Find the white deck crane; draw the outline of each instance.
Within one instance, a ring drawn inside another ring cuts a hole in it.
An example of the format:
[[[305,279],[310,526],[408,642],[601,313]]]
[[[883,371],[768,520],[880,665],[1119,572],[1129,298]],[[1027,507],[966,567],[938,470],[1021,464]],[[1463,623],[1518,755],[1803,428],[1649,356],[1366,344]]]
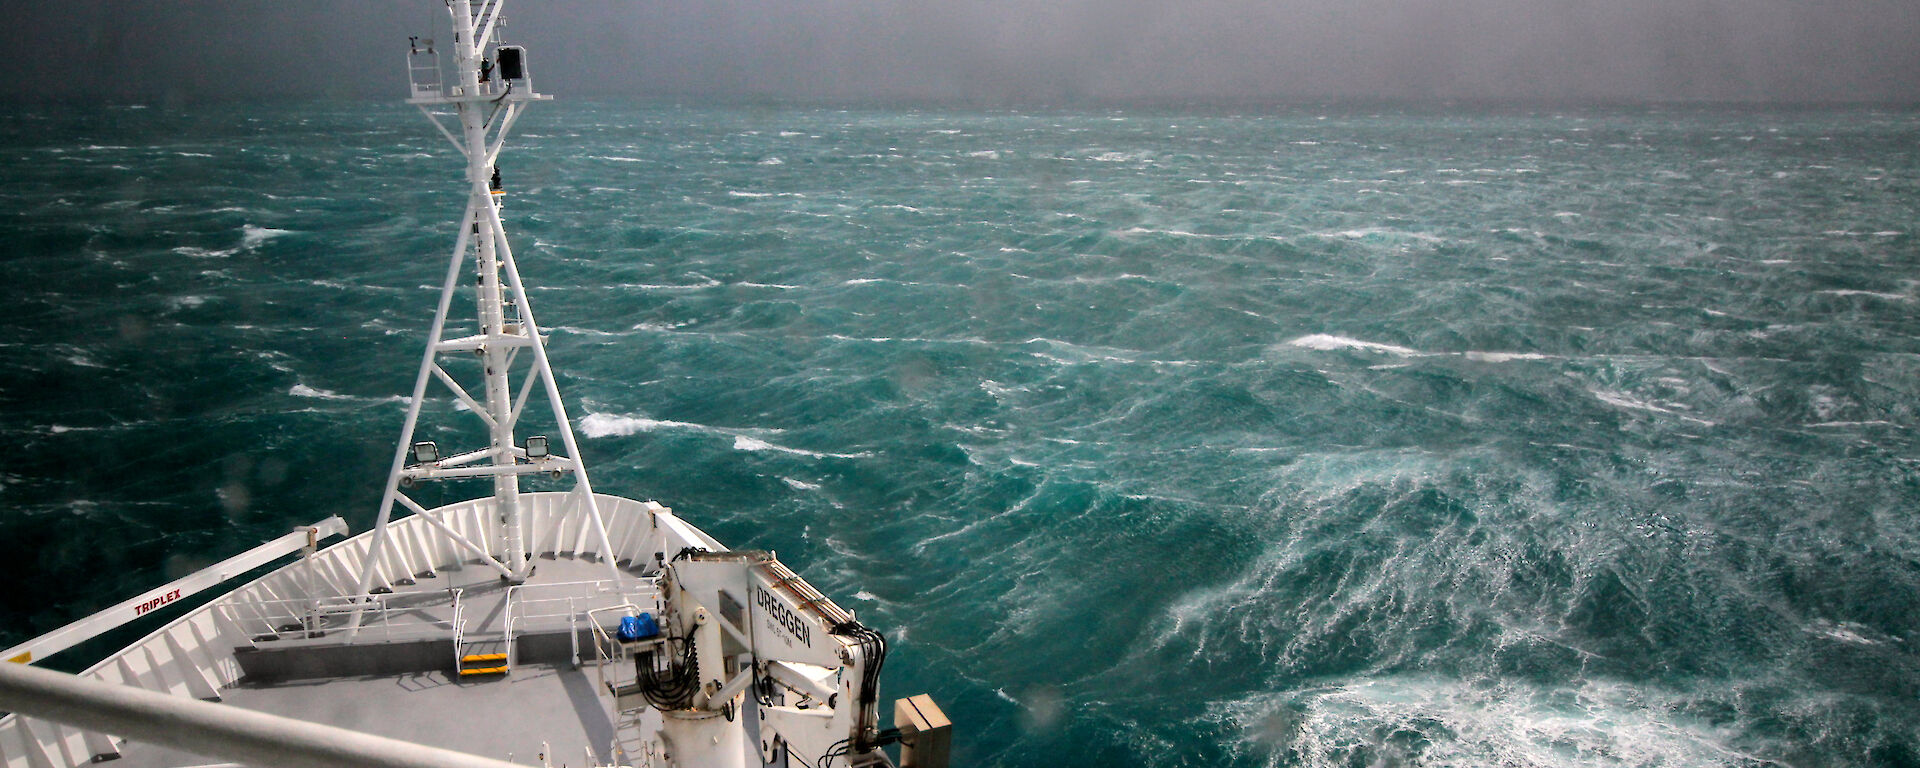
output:
[[[745,767],[745,731],[736,721],[745,716],[749,694],[759,723],[757,751],[767,765],[889,765],[878,749],[885,744],[902,743],[903,767],[945,768],[948,732],[943,714],[924,696],[896,703],[896,730],[879,730],[878,676],[886,654],[886,641],[765,551],[706,551],[689,548],[664,564],[660,632],[650,636],[598,636],[603,679],[623,713],[649,705],[662,713],[664,748],[673,765]]]

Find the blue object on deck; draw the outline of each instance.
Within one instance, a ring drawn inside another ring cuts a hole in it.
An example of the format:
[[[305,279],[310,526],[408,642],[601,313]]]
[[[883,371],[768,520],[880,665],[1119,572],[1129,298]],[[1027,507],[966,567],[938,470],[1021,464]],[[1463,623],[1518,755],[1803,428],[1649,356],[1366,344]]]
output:
[[[636,616],[623,617],[620,622],[619,633],[620,640],[630,642],[651,638],[659,635],[659,629],[656,621],[650,613],[643,612]]]

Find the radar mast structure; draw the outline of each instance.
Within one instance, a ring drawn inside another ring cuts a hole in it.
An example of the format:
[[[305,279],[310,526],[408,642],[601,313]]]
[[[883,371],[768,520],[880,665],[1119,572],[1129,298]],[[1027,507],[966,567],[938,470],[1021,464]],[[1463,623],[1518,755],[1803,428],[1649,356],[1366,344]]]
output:
[[[504,0],[448,0],[452,31],[452,60],[443,82],[439,51],[432,39],[412,38],[408,54],[410,99],[463,156],[467,200],[369,544],[378,558],[390,544],[386,530],[396,503],[428,521],[509,582],[523,582],[532,571],[527,525],[520,502],[520,478],[530,475],[571,476],[574,484],[566,505],[583,505],[601,551],[610,551],[606,528],[571,426],[500,214],[504,191],[496,163],[514,124],[532,102],[552,99],[534,90],[523,48],[498,44]],[[473,541],[432,517],[404,491],[425,480],[491,479],[499,541]],[[431,384],[436,382],[485,427],[489,439],[484,447],[443,453],[437,443],[416,439],[422,406]],[[476,333],[448,339],[446,327],[465,261],[475,268]],[[536,387],[550,405],[559,445],[543,435],[516,440],[516,429]],[[477,399],[440,362],[453,355],[477,357],[484,372]],[[393,587],[376,583],[377,569],[368,568],[359,576],[357,595]],[[623,575],[610,559],[605,564],[612,579]],[[525,368],[516,393],[515,365]]]

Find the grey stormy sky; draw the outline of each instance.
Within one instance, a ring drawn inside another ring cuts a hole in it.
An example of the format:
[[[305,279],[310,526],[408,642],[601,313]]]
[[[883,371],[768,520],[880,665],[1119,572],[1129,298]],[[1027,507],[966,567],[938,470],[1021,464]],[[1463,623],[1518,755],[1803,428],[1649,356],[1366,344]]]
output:
[[[582,95],[626,94],[686,100],[951,101],[985,104],[1154,101],[1249,101],[1315,99],[1600,101],[1709,100],[1803,102],[1920,100],[1920,3],[1913,0],[511,0],[507,38],[528,48],[531,68],[543,91]],[[435,0],[74,0],[70,2],[2,0],[12,53],[0,59],[0,79],[12,99],[124,100],[403,95],[402,51],[408,34],[446,37],[443,5]]]

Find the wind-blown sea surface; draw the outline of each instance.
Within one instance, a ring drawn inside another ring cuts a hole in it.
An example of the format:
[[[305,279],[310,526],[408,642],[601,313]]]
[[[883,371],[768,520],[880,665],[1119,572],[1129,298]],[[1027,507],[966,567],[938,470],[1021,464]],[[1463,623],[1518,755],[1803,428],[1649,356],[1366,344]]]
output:
[[[1909,111],[1284,109],[1267,112],[698,109],[564,101],[532,110],[502,162],[509,229],[599,490],[666,503],[731,546],[769,548],[893,640],[884,694],[933,693],[957,723],[955,765],[1895,766],[1920,764],[1920,238],[1920,113]],[[453,149],[411,109],[381,103],[13,110],[0,117],[1,318],[0,463],[0,646],[15,642],[331,513],[370,525],[462,202]],[[431,437],[457,443],[466,424],[439,405]]]

